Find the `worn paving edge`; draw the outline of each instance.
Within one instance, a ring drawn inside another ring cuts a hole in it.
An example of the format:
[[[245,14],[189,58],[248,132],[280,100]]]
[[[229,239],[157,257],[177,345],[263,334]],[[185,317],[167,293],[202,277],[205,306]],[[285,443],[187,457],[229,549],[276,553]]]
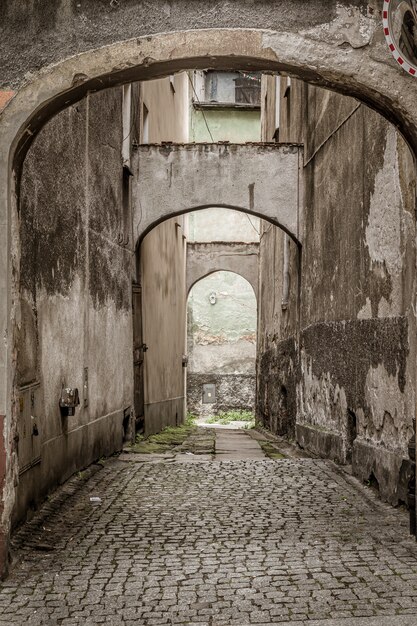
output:
[[[30,519],[21,523],[12,533],[10,549],[11,549],[11,570],[19,564],[22,556],[21,551],[27,549],[36,549],[38,546],[41,551],[54,550],[56,545],[51,544],[47,546],[44,541],[45,535],[43,528],[44,524],[50,522],[57,514],[57,509],[70,502],[89,481],[94,476],[104,467],[104,463],[108,462],[113,457],[110,457],[102,462],[92,464],[82,471],[77,472],[70,477],[66,482],[56,488],[39,506]]]
[[[376,617],[364,617],[354,618],[350,617],[346,618],[332,619],[314,620],[300,621],[280,622],[280,626],[417,626],[417,616],[393,615],[392,616]],[[257,624],[257,626],[270,626],[266,623]]]

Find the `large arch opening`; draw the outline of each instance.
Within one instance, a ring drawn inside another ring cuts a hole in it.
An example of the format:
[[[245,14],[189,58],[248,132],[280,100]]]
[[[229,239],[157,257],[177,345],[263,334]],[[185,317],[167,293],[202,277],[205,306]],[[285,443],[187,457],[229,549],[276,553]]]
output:
[[[256,345],[257,305],[256,296],[252,285],[238,273],[220,270],[203,277],[196,281],[189,292],[187,300],[187,411],[207,423],[226,422],[233,423],[243,417],[248,421],[251,413],[254,421],[256,388]]]
[[[407,77],[407,89],[403,90],[404,80],[398,78],[398,70],[388,63],[379,65],[370,59],[368,50],[355,49],[354,54],[347,54],[341,49],[330,59],[322,52],[328,48],[335,50],[331,43],[320,41],[320,47],[305,36],[293,36],[292,47],[286,49],[287,37],[265,31],[230,31],[226,29],[214,32],[200,31],[155,36],[140,42],[127,42],[105,50],[98,50],[64,62],[21,90],[10,103],[2,115],[5,132],[2,162],[10,165],[3,170],[2,222],[15,233],[21,226],[22,202],[30,201],[21,189],[21,167],[32,168],[37,158],[23,164],[33,139],[48,119],[62,111],[51,123],[56,124],[57,132],[64,116],[69,124],[85,120],[83,96],[88,93],[89,114],[102,96],[113,111],[121,111],[123,95],[120,89],[116,96],[109,92],[94,93],[108,87],[166,75],[184,69],[214,68],[277,71],[285,72],[358,98],[380,112],[398,127],[413,148],[417,143],[413,116],[415,98],[414,85]],[[45,313],[45,324],[53,303],[62,319],[67,319],[74,350],[88,350],[84,334],[82,339],[71,317],[71,290],[76,287],[77,264],[86,262],[90,269],[88,282],[78,284],[79,294],[86,287],[96,308],[88,313],[89,305],[84,308],[83,323],[89,329],[90,345],[100,342],[100,336],[116,327],[126,329],[122,340],[126,353],[130,350],[129,335],[130,316],[129,275],[132,258],[133,233],[129,242],[123,239],[115,244],[114,238],[121,237],[130,217],[113,214],[104,228],[101,220],[99,203],[89,202],[88,222],[89,226],[88,245],[97,252],[95,261],[84,258],[77,242],[83,239],[83,220],[81,206],[77,213],[77,219],[61,219],[65,213],[51,215],[49,224],[44,223],[35,233],[43,231],[45,238],[36,242],[51,253],[59,247],[63,262],[57,263],[46,260],[40,281],[42,296],[36,295],[36,303]],[[17,305],[20,289],[33,290],[34,275],[20,275],[20,258],[25,258],[25,245],[32,236],[29,228],[20,240],[17,236],[11,242],[11,259],[3,259],[5,277],[12,276],[12,290],[5,284],[3,288],[8,310],[5,317],[12,342],[2,356],[4,390],[1,396],[4,406],[6,441],[13,441],[21,411],[16,395],[15,367],[19,368],[14,352],[25,324],[32,329],[39,323],[38,313],[34,314],[34,301],[31,295],[25,304]],[[395,309],[401,322],[397,345],[401,345],[392,362],[388,358],[383,374],[391,386],[396,378],[401,392],[407,383],[414,389],[413,371],[410,365],[414,357],[413,318],[407,294],[397,295],[402,304],[394,307],[386,260],[381,255],[381,242],[377,237],[378,208],[374,203],[366,246],[371,252],[372,272],[380,272],[379,287],[370,287],[369,297],[365,297],[358,319],[369,320],[385,306],[390,316]],[[104,364],[115,357],[111,347],[102,345],[103,351],[96,355],[96,362],[104,368],[97,367],[92,379],[90,367],[69,373],[48,391],[52,407],[63,383],[87,390],[109,382]],[[309,373],[312,393],[326,398],[324,366],[316,370],[317,358],[312,365],[307,348],[304,354],[304,371]],[[330,303],[323,298],[322,312],[312,312],[313,323],[323,323],[323,333],[337,333],[336,323],[340,321],[340,311],[333,311],[335,319],[330,320],[326,308]],[[83,463],[83,440],[70,443],[66,439],[67,453],[75,460],[62,474],[67,476]],[[374,384],[382,360],[379,342],[362,358],[371,360],[373,367],[369,374],[369,388]],[[8,459],[7,492],[12,493],[13,475],[17,473],[16,449],[11,443],[7,451]],[[340,407],[347,403],[346,411],[355,412],[355,407],[343,397],[343,388],[355,385],[339,377],[332,391],[341,398]],[[387,158],[395,142],[397,159],[404,156],[405,150],[391,134],[389,142],[381,129]],[[96,397],[97,411],[105,421],[110,421],[114,411],[102,398]],[[132,384],[126,381],[124,402],[117,409],[118,417],[131,406]],[[363,322],[357,339],[366,345],[373,331],[371,322]],[[62,361],[58,350],[55,364],[45,349],[37,356],[49,360],[47,365],[51,372],[58,370]],[[28,396],[24,403],[31,404],[36,380],[28,370],[27,374]],[[126,182],[127,173],[119,183],[116,198],[127,198],[129,186]],[[112,433],[108,430],[96,447],[101,450],[112,447]],[[36,343],[36,336],[29,330],[25,334],[24,341],[29,353]],[[412,257],[413,252],[407,237],[402,239],[401,228],[393,231]],[[58,420],[48,434],[48,442],[54,442],[62,425]],[[81,140],[73,145],[73,163],[86,144]],[[402,448],[410,432],[410,424],[401,425]],[[121,371],[126,367],[124,381],[132,380],[125,359],[117,363]],[[7,497],[5,519],[9,519],[14,498],[13,494]],[[102,167],[96,162],[96,170],[89,166],[88,185]],[[123,139],[123,133],[109,129],[105,131],[118,142]],[[308,156],[313,161],[323,145],[318,141]],[[378,427],[371,435],[370,440],[379,441],[384,428]],[[57,294],[54,285],[57,276],[67,289]],[[400,184],[402,197],[409,200],[412,194],[411,187],[406,190]],[[353,109],[342,116],[344,128],[354,114]],[[298,365],[290,355],[288,365],[292,376]],[[94,119],[90,116],[88,123],[90,140],[94,135]],[[41,184],[32,199],[46,193],[46,187]],[[105,275],[110,290],[101,289],[101,278]],[[102,137],[88,154],[94,159],[95,146],[102,148]],[[239,51],[244,37],[248,51],[243,55]],[[395,412],[394,406],[386,419],[388,428]],[[358,57],[364,60],[361,76],[358,72]],[[115,173],[109,159],[107,172],[110,177]],[[408,285],[412,284],[411,270],[406,270]],[[85,181],[78,181],[84,195],[86,191]],[[65,109],[74,102],[79,102],[78,108]],[[64,240],[59,240],[58,232],[68,235]],[[392,268],[397,271],[399,266],[392,258]],[[305,337],[311,348],[315,339]],[[45,463],[51,461],[52,454],[45,456]],[[317,226],[313,215],[309,226]],[[384,155],[381,159],[379,171],[383,169]],[[335,233],[328,224],[330,238]],[[327,322],[335,322],[330,332]],[[109,184],[108,193],[113,193],[114,187]],[[292,348],[289,344],[286,354],[291,355]],[[112,148],[111,142],[106,149],[110,155]],[[364,401],[369,410],[370,397]],[[8,239],[3,249],[10,249]],[[307,406],[305,388],[302,396]],[[405,165],[409,174],[413,166]],[[299,320],[299,309],[293,318]],[[49,336],[52,344],[57,337]],[[72,157],[65,146],[66,156]],[[372,189],[365,192],[372,197]],[[121,286],[120,272],[124,273]],[[88,394],[87,404],[92,401]],[[38,261],[41,253],[38,246]],[[14,176],[18,186],[14,187]]]

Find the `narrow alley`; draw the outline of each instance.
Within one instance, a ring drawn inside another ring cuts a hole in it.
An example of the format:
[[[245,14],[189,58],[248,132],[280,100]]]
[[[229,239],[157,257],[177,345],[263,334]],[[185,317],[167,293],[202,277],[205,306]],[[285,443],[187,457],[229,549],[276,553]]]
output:
[[[417,471],[416,448],[417,384],[417,0],[205,0],[58,0],[2,0],[0,10],[0,401],[0,626],[270,626],[417,626]]]
[[[72,479],[54,495],[13,538],[19,561],[6,582],[0,584],[0,624],[67,625],[82,624],[88,626],[101,624],[157,626],[168,624],[210,626],[257,624],[349,626],[414,626],[417,609],[417,544],[409,537],[407,513],[379,501],[371,489],[364,487],[330,461],[306,458],[267,459],[257,440],[246,430],[214,429],[215,455],[172,454],[134,454],[128,451],[96,465]],[[208,436],[200,430],[206,446]]]

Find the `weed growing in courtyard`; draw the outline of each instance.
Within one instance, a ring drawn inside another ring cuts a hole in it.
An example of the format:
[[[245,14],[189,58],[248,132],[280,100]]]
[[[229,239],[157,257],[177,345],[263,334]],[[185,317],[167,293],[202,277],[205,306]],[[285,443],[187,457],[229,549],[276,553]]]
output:
[[[276,448],[274,444],[269,441],[265,440],[265,441],[261,440],[257,442],[260,444],[260,445],[266,456],[272,459],[281,459],[286,458],[284,454],[280,453],[278,449]]]
[[[185,421],[185,425],[188,426],[193,426],[197,420],[197,416],[191,413],[187,413],[187,415]]]
[[[210,417],[206,421],[211,424],[221,424],[226,425],[238,421],[250,423],[250,422],[254,422],[254,415],[250,411],[244,410],[230,410],[226,412],[222,412],[215,416]]]
[[[137,435],[135,444],[130,451],[144,454],[163,453],[171,449],[182,445],[196,429],[194,422],[194,416],[187,416],[185,423],[176,427],[167,427],[159,433],[150,436],[145,439],[143,435]]]

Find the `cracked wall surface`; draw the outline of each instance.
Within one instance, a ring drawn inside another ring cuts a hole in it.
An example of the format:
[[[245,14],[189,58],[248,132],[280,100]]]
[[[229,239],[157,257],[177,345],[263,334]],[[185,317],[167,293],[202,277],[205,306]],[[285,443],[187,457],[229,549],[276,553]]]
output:
[[[266,371],[278,376],[277,390],[291,376],[292,412],[287,421],[289,432],[294,427],[299,444],[315,453],[344,463],[352,461],[354,474],[365,480],[373,476],[378,482],[382,497],[394,503],[405,501],[409,476],[408,444],[413,434],[415,394],[415,333],[414,294],[415,236],[414,211],[415,177],[411,153],[397,131],[374,112],[355,101],[296,81],[291,84],[290,104],[284,101],[281,112],[280,140],[304,140],[305,230],[301,261],[301,276],[298,295],[292,294],[288,309],[283,310],[278,304],[272,313],[261,290],[260,305],[264,309],[260,321],[267,341],[258,348],[258,382]],[[260,254],[261,274],[267,282],[265,293],[282,277],[283,236],[266,230]],[[285,395],[259,412],[265,424],[277,420],[277,432],[284,431],[279,419],[281,402],[289,400],[286,388]],[[274,270],[267,267],[272,245],[274,250]],[[290,272],[292,284],[298,278],[293,267]],[[263,126],[271,128],[271,114]],[[262,406],[262,385],[259,381],[260,395],[258,399]],[[286,355],[277,362],[275,354]],[[269,78],[269,91],[274,86]]]
[[[132,236],[129,217],[123,213],[122,164],[122,89],[117,89],[92,95],[55,117],[38,136],[28,154],[23,171],[18,219],[22,248],[19,266],[15,268],[20,277],[20,298],[14,338],[17,352],[17,370],[15,383],[14,470],[18,482],[13,517],[15,524],[52,489],[76,471],[104,455],[119,449],[122,445],[124,412],[132,405],[131,310]],[[79,388],[80,403],[73,416],[62,417],[58,404],[63,386]],[[27,451],[26,411],[31,411],[38,434],[32,437],[33,452]],[[34,466],[25,467],[27,460]]]
[[[2,26],[2,81],[4,85],[17,86],[28,73],[36,72],[46,65],[68,56],[96,47],[148,34],[193,28],[234,28],[243,26],[249,28],[261,28],[267,26],[272,30],[296,31],[303,30],[306,37],[313,39],[336,40],[338,45],[348,44],[354,48],[370,43],[375,27],[369,8],[376,4],[358,0],[323,1],[312,3],[306,0],[291,3],[283,0],[262,0],[255,3],[250,0],[241,0],[237,11],[235,2],[225,2],[218,0],[202,3],[186,0],[148,2],[141,0],[107,3],[98,0],[74,2],[67,0],[52,5],[46,0],[42,0],[29,6],[24,0],[4,0],[0,10],[0,22]],[[26,44],[29,39],[32,43],[29,48]]]

